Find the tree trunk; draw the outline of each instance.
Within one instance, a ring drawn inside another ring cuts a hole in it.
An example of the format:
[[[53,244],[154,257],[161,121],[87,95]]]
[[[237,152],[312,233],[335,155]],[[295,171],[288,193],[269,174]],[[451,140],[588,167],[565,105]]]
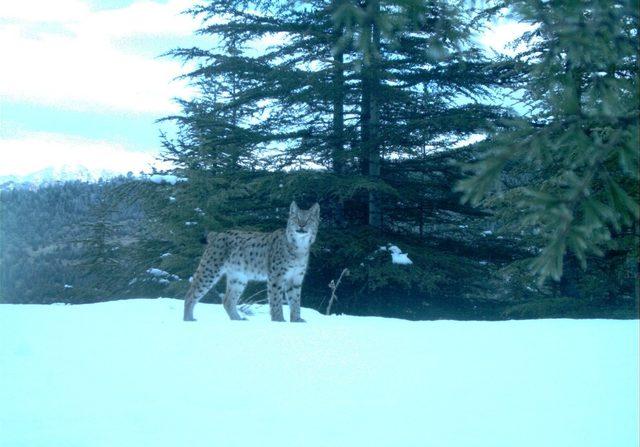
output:
[[[334,89],[333,106],[333,148],[332,159],[333,169],[336,174],[340,174],[344,173],[344,164],[345,160],[344,147],[344,83],[343,52],[339,52],[334,56],[333,67],[333,84]]]
[[[342,26],[335,26],[333,36],[334,53],[332,65],[333,101],[332,157],[332,165],[334,173],[343,175],[344,171],[345,156],[344,151],[344,100],[345,96],[344,65],[344,51],[339,42],[343,32]],[[334,12],[338,9],[343,0],[334,0],[333,7]]]
[[[368,0],[366,5],[367,21],[363,31],[366,48],[364,50],[364,61],[362,73],[362,108],[361,113],[362,161],[364,174],[377,180],[380,176],[380,140],[379,136],[380,114],[379,92],[380,84],[380,31],[374,19],[379,16],[380,10],[379,0]],[[370,191],[368,197],[368,224],[373,227],[382,229],[382,215],[379,194],[375,191]]]
[[[334,173],[340,175],[344,174],[345,170],[344,131],[344,103],[345,93],[344,70],[344,51],[339,42],[343,32],[342,27],[335,26],[334,31],[334,37],[333,42],[335,53],[334,52],[332,71],[333,93],[333,123],[332,136],[332,165]],[[338,226],[344,225],[344,204],[339,200],[335,205],[335,221]],[[338,9],[343,0],[334,0],[334,12]]]
[[[361,92],[360,125],[361,140],[360,163],[361,173],[366,176],[369,175],[369,163],[371,139],[371,98],[370,75],[370,70],[366,62],[363,66],[361,74]]]

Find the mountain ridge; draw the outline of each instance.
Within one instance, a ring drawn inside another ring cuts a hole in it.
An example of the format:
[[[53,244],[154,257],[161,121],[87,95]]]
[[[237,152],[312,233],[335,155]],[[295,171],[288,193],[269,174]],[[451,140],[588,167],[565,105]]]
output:
[[[42,169],[23,174],[0,175],[0,189],[11,189],[19,187],[36,189],[47,185],[76,181],[87,182],[91,183],[109,179],[120,176],[127,175],[135,175],[130,171],[126,173],[103,169],[91,169],[82,165],[77,165],[65,164],[58,166],[49,166]]]

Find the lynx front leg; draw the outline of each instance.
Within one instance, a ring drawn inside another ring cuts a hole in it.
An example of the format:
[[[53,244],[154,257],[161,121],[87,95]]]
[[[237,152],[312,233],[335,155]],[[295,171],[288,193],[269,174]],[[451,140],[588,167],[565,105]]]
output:
[[[300,314],[301,300],[301,282],[295,281],[289,281],[286,294],[290,309],[290,322],[305,322],[305,320],[301,318]]]
[[[272,321],[284,322],[283,309],[282,310],[283,299],[283,295],[284,291],[282,285],[284,280],[280,277],[268,280],[267,291],[270,308],[270,312]]]

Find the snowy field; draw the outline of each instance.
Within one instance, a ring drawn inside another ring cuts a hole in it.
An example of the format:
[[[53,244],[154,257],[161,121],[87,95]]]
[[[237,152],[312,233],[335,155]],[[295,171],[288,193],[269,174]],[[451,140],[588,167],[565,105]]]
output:
[[[182,302],[168,299],[134,300],[85,305],[0,305],[0,447],[276,446],[435,446],[638,447],[638,321],[588,320],[546,320],[498,322],[412,322],[394,319],[340,316],[327,317],[303,308],[307,324],[270,323],[262,308],[248,321],[231,323],[220,305],[198,304],[195,323],[182,323]]]

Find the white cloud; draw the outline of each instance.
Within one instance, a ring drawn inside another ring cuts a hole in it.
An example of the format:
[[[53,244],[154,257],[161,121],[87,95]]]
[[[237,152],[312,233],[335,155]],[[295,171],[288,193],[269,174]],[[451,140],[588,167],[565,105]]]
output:
[[[86,3],[76,0],[49,1],[45,0],[24,0],[19,2],[6,2],[1,9],[0,41],[2,45],[3,68],[0,72],[0,98],[76,110],[165,114],[177,111],[173,97],[189,97],[192,93],[185,83],[172,80],[185,70],[178,61],[145,57],[125,49],[126,39],[159,36],[189,36],[198,25],[191,17],[178,14],[193,4],[189,0],[173,0],[163,4],[147,1],[137,2],[125,8],[93,12]]]
[[[58,0],[54,1],[40,0],[26,0],[22,1],[4,2],[0,11],[0,18],[4,19],[31,22],[62,22],[83,19],[89,12],[89,7],[85,2],[78,0]]]
[[[32,132],[13,137],[0,139],[0,176],[7,175],[23,176],[50,167],[57,169],[68,167],[81,166],[93,172],[100,172],[125,173],[129,171],[136,173],[142,171],[149,172],[152,165],[159,166],[155,158],[158,151],[138,152],[127,150],[124,145],[110,141],[92,140],[69,135],[43,132]]]
[[[275,33],[268,33],[259,37],[259,38],[250,40],[246,45],[248,47],[253,49],[257,54],[261,54],[266,52],[270,47],[280,45],[286,42],[288,38],[287,33],[283,32],[277,32]]]
[[[157,36],[161,35],[188,36],[192,34],[197,24],[192,17],[180,13],[188,8],[192,7],[194,2],[190,0],[173,0],[164,4],[148,1],[138,1],[125,8],[106,10],[88,14],[83,20],[77,21],[72,25],[77,33],[86,35],[93,34],[108,36],[114,38],[141,35],[150,35]]]
[[[486,30],[480,35],[479,40],[484,46],[498,53],[508,55],[515,55],[525,47],[522,46],[514,49],[509,46],[514,40],[520,37],[526,32],[533,30],[535,27],[530,24],[519,22],[506,18],[500,18],[488,26]]]

